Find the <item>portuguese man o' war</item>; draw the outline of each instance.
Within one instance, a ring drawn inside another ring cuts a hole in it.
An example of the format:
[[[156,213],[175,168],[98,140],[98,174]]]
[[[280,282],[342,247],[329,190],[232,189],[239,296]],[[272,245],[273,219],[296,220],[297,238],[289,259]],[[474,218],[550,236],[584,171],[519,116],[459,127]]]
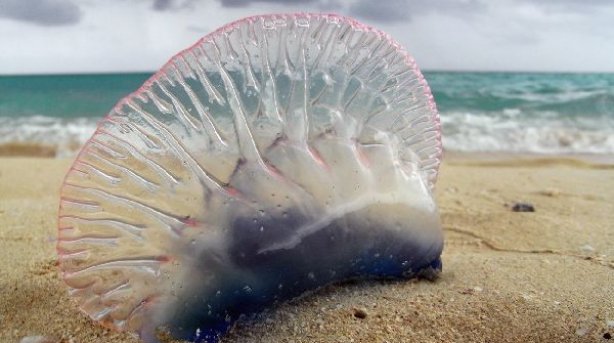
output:
[[[429,87],[409,54],[384,33],[346,17],[319,14],[259,15],[226,25],[175,56],[142,87],[119,102],[102,122],[80,153],[62,184],[57,249],[63,278],[83,312],[106,327],[137,333],[145,342],[158,342],[160,334],[198,342],[215,342],[239,317],[257,314],[266,308],[329,284],[352,279],[409,278],[421,275],[434,275],[441,269],[442,233],[433,192],[442,153],[439,118]]]

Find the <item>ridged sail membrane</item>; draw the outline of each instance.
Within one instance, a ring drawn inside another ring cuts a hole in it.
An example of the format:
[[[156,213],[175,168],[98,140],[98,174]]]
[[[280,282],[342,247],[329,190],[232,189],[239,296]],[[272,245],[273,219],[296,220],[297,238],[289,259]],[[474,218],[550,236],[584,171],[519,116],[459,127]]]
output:
[[[99,126],[70,169],[62,189],[57,250],[64,280],[86,314],[109,327],[137,332],[146,342],[156,342],[158,332],[196,341],[214,341],[242,314],[248,315],[327,284],[357,278],[410,278],[421,272],[441,269],[442,233],[432,192],[441,155],[439,118],[429,89],[411,57],[385,34],[343,16],[312,14],[254,16],[225,26],[174,57],[136,92],[121,100]]]

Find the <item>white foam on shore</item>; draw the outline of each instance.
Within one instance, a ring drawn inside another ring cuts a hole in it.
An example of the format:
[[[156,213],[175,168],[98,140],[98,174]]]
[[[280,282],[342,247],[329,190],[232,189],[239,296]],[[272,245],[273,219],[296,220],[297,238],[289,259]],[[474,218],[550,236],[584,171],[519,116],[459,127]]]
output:
[[[465,152],[499,152],[553,154],[614,154],[614,118],[609,116],[581,118],[560,118],[557,113],[540,113],[534,116],[528,116],[517,109],[508,109],[495,115],[491,113],[480,114],[465,112],[456,112],[440,113],[443,129],[443,142],[445,150]],[[57,151],[57,157],[73,157],[95,131],[98,118],[80,118],[66,119],[38,116],[16,118],[0,117],[0,145],[11,144],[30,144],[51,147]]]
[[[66,119],[38,116],[16,118],[0,117],[0,145],[11,144],[27,144],[38,145],[55,148],[56,152],[56,157],[70,157],[75,155],[81,147],[95,131],[97,120],[90,118],[80,118]]]
[[[614,154],[614,118],[609,117],[571,118],[561,118],[555,113],[542,113],[532,116],[527,116],[513,109],[508,109],[497,115],[462,112],[442,113],[441,118],[443,129],[443,143],[445,148],[453,151],[476,152],[502,152],[552,154]]]

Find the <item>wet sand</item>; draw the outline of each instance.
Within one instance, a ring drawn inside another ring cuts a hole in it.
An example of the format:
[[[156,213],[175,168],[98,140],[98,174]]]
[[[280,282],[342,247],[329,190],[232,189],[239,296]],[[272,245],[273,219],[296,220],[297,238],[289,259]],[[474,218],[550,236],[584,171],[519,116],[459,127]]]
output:
[[[261,322],[237,325],[222,342],[554,342],[606,342],[614,333],[614,168],[595,158],[511,156],[495,155],[487,156],[449,154],[441,170],[436,193],[440,207],[446,242],[443,258],[444,270],[438,280],[395,282],[373,281],[332,286],[274,309]],[[19,342],[23,337],[42,335],[54,342],[139,342],[129,334],[115,333],[100,327],[80,313],[69,297],[57,271],[55,251],[56,221],[59,187],[71,161],[62,159],[2,157],[0,163],[0,299],[0,342]],[[529,202],[535,207],[535,212],[520,213],[510,210],[515,202]]]

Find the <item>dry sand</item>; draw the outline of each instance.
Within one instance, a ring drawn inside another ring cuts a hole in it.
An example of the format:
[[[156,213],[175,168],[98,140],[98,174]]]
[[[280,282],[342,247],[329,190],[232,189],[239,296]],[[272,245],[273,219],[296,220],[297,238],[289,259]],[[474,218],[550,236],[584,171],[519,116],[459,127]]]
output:
[[[437,191],[446,238],[443,273],[437,281],[363,282],[332,286],[272,311],[262,322],[237,326],[223,342],[593,342],[608,342],[607,337],[614,336],[614,169],[608,166],[567,158],[479,158],[457,155],[443,165]],[[0,342],[17,342],[25,336],[43,335],[57,342],[139,342],[130,335],[110,332],[87,319],[70,299],[57,273],[55,252],[56,218],[59,187],[71,161],[58,159],[0,157]],[[517,201],[531,202],[537,210],[533,213],[515,213],[508,206]]]

